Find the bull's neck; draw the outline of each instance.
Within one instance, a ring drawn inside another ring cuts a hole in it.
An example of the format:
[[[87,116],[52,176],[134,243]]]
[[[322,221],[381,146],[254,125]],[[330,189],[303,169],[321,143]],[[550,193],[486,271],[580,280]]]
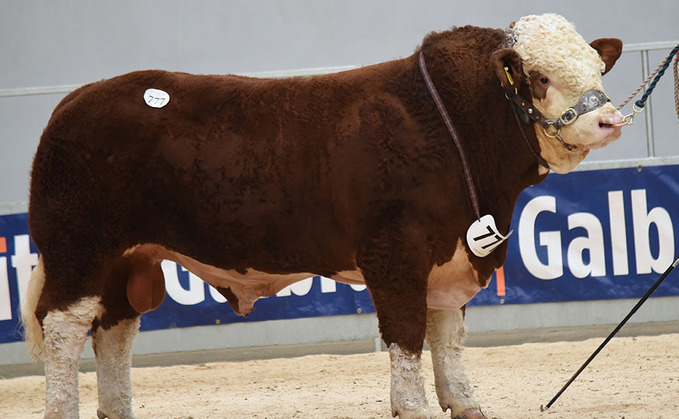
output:
[[[470,57],[467,53],[465,62],[457,62],[455,55],[447,56],[434,48],[425,49],[424,58],[433,83],[456,131],[476,189],[481,214],[491,214],[497,219],[499,229],[508,228],[516,201],[522,190],[543,180],[545,175],[540,175],[538,161],[528,145],[509,103],[506,99],[496,77],[489,64],[489,56]],[[453,147],[453,140],[419,70],[419,51],[406,59],[416,86],[416,106],[422,107],[418,113],[427,115],[427,128],[437,130],[437,141],[447,141]],[[526,126],[524,130],[530,142],[537,148],[537,141],[533,130]]]

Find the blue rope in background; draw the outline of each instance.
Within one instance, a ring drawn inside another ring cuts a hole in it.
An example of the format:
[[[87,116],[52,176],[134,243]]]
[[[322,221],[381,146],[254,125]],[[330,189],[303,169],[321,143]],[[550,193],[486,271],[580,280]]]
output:
[[[635,106],[640,109],[644,108],[645,103],[655,87],[659,80],[664,74],[666,70],[669,66],[672,60],[675,55],[679,50],[679,44],[673,48],[673,49],[668,56],[663,66],[650,84],[648,88],[644,94],[643,94],[642,98],[635,102]]]

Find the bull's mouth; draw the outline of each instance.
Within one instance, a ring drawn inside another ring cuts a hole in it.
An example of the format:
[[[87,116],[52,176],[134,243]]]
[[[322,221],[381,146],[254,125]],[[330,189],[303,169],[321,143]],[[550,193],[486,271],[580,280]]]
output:
[[[619,114],[614,114],[601,117],[596,123],[598,129],[594,136],[598,139],[595,140],[586,144],[572,144],[570,150],[574,152],[578,151],[582,153],[588,152],[592,149],[599,149],[604,147],[620,138],[622,132],[620,123],[622,119]]]

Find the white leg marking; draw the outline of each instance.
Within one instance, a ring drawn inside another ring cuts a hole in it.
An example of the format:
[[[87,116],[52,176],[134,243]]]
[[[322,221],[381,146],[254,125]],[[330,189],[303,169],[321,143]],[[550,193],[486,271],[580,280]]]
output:
[[[78,370],[80,358],[87,335],[101,302],[100,297],[87,297],[72,305],[66,311],[50,311],[43,320],[45,373],[46,381],[46,399],[45,418],[77,418],[79,414],[78,405],[79,401],[78,388]]]
[[[406,354],[396,343],[392,343],[389,347],[389,351],[391,364],[391,403],[392,413],[394,416],[398,415],[401,419],[412,418],[422,419],[431,417],[431,413],[426,399],[422,377],[420,373],[421,369],[421,360],[419,354]]]
[[[97,369],[98,395],[99,408],[97,413],[100,418],[107,417],[111,419],[134,419],[132,408],[132,389],[130,377],[130,372],[132,357],[132,343],[140,325],[140,319],[138,318],[122,320],[116,325],[107,330],[100,327],[94,332],[92,342],[96,357]]]
[[[473,394],[473,390],[468,381],[461,362],[463,343],[466,334],[462,310],[442,310],[428,309],[427,318],[426,339],[431,349],[436,390],[441,408],[445,411],[450,408],[452,412],[450,417],[455,417],[470,409],[479,409],[479,405]]]

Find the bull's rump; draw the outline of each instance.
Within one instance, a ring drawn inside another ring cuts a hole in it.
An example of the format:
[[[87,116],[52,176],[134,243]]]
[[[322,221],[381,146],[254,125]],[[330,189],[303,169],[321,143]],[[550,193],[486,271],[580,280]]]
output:
[[[325,274],[354,268],[358,226],[370,211],[368,203],[385,179],[376,179],[379,154],[373,152],[375,139],[364,134],[371,126],[358,117],[376,99],[367,94],[378,81],[351,84],[352,94],[343,78],[352,79],[351,74],[304,80],[263,80],[229,76],[202,76],[146,70],[88,85],[68,95],[56,109],[43,135],[33,166],[29,223],[34,240],[42,253],[62,258],[94,248],[90,253],[101,256],[104,247],[112,256],[140,243],[158,244],[212,266],[243,271],[251,267],[266,272],[310,272]],[[169,103],[161,108],[148,107],[143,98],[147,88],[161,89],[170,95]]]

